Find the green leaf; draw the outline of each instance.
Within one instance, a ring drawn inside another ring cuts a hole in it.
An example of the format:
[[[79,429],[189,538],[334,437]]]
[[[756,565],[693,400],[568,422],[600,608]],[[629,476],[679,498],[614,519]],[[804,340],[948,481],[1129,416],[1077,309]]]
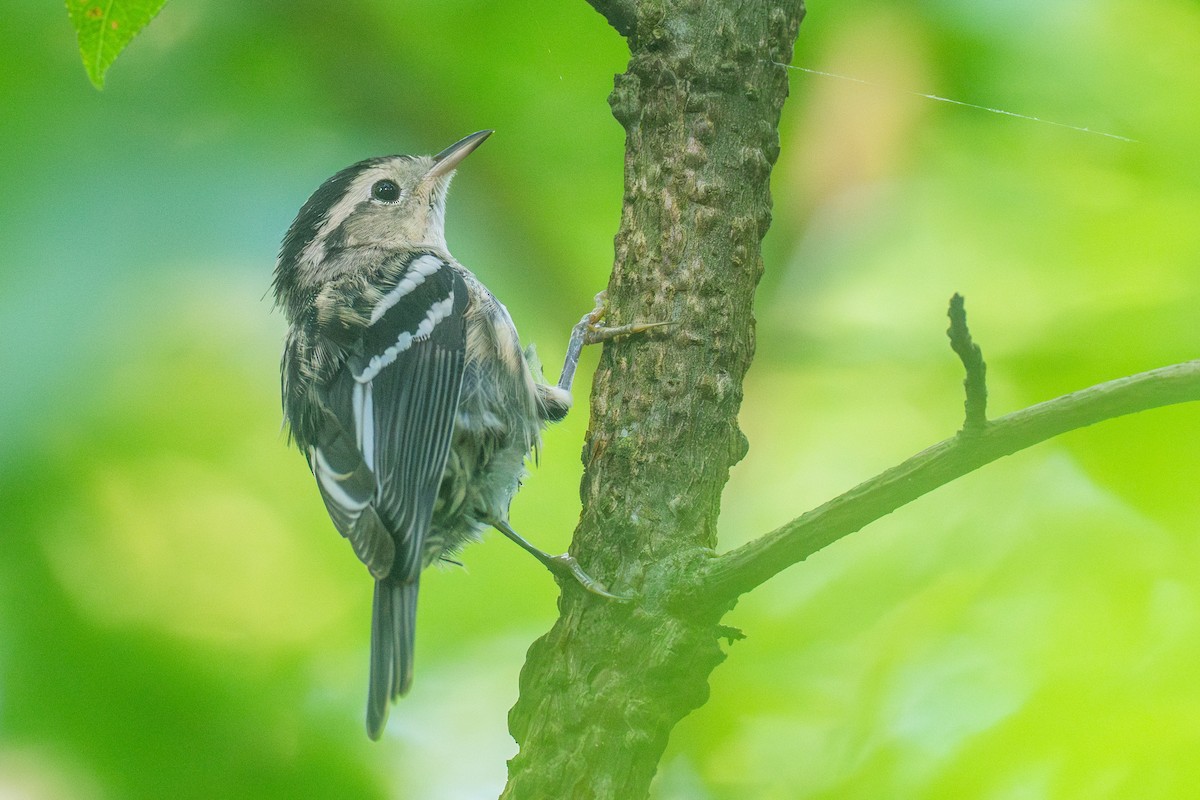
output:
[[[77,33],[82,60],[89,78],[98,89],[103,88],[105,74],[118,55],[129,43],[161,9],[167,0],[65,0],[71,21]]]

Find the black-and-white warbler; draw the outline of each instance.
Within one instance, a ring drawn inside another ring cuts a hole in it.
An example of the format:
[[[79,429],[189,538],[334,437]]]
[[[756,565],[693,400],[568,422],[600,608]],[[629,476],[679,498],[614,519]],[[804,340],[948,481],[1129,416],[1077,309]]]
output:
[[[390,701],[407,692],[412,680],[414,623],[420,572],[433,561],[447,559],[488,526],[496,527],[559,575],[570,574],[590,591],[611,597],[603,586],[588,576],[569,555],[549,556],[524,540],[508,524],[508,508],[544,423],[562,418],[571,407],[571,381],[582,345],[652,326],[599,327],[603,302],[574,328],[562,376],[555,387],[538,382],[506,308],[448,252],[444,234],[445,197],[455,169],[492,131],[479,131],[432,157],[392,156],[369,159],[350,166],[326,181],[306,202],[284,238],[274,275],[274,294],[289,323],[282,363],[283,406],[292,437],[306,457],[333,522],[375,579],[366,730],[373,739],[382,735]]]

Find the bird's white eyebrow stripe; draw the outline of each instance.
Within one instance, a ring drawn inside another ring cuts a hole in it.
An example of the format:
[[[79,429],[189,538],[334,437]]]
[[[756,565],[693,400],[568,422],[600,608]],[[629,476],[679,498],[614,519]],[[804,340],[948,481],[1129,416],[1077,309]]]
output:
[[[387,348],[383,353],[373,356],[360,374],[354,376],[356,382],[360,384],[366,383],[374,379],[382,369],[390,365],[415,342],[423,340],[431,334],[436,325],[453,313],[454,293],[452,289],[444,299],[432,305],[424,318],[413,332],[405,331],[400,333],[395,344]]]
[[[385,295],[373,309],[370,320],[371,324],[378,322],[386,312],[392,308],[404,297],[412,292],[430,276],[434,274],[443,267],[445,262],[435,256],[427,254],[414,260],[409,266],[403,277],[392,290]]]
[[[343,224],[361,203],[365,202],[368,187],[378,179],[387,176],[387,172],[376,165],[355,176],[336,203],[331,206],[315,234],[302,251],[300,261],[318,265],[325,255],[325,247],[329,236]]]

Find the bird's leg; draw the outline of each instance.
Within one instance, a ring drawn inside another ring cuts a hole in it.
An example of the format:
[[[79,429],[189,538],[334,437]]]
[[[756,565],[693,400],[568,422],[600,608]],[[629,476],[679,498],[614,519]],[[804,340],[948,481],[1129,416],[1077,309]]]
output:
[[[570,391],[583,346],[602,342],[620,336],[640,333],[653,328],[674,324],[670,322],[636,323],[613,327],[605,327],[600,324],[606,313],[606,292],[600,292],[596,297],[596,306],[573,327],[563,368],[558,382],[560,413],[546,418],[553,420],[560,418],[570,406]],[[590,593],[616,601],[628,601],[630,598],[611,593],[598,581],[587,574],[569,552],[552,557],[534,546],[513,530],[506,520],[495,520],[490,524],[536,558],[554,574],[560,578],[571,577]],[[545,387],[548,393],[554,393],[554,387]]]
[[[606,291],[596,294],[596,306],[575,325],[572,331],[562,372],[557,387],[570,393],[574,376],[583,347],[592,344],[600,343],[619,336],[637,334],[651,329],[676,324],[672,322],[635,323],[612,327],[607,327],[600,324],[607,312]]]
[[[533,556],[555,575],[561,578],[572,577],[588,592],[607,599],[622,602],[629,601],[629,597],[614,594],[608,591],[604,585],[587,574],[573,557],[568,553],[552,556],[537,548],[514,530],[506,520],[493,520],[490,524]]]

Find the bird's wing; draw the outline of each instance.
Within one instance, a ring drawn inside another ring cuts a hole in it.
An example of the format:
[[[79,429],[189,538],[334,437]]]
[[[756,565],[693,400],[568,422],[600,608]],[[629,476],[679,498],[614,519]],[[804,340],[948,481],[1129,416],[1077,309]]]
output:
[[[414,582],[422,567],[423,551],[452,437],[464,370],[467,288],[460,274],[445,260],[428,253],[409,257],[404,272],[373,309],[359,349],[346,362],[321,399],[328,413],[309,454],[320,490],[334,522],[375,577]]]

